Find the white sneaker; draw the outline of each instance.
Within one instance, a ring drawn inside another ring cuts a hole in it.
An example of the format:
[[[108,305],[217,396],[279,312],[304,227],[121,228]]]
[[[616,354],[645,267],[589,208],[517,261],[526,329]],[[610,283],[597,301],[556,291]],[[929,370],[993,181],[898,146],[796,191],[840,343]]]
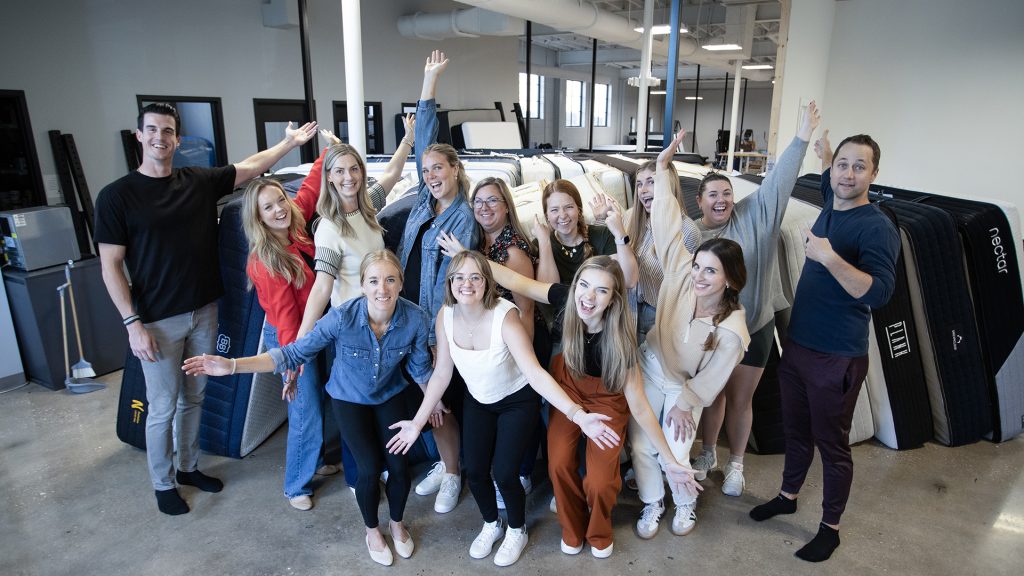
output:
[[[496,482],[494,482],[497,509],[501,510],[505,510],[506,506],[504,500],[504,499]]]
[[[689,534],[695,528],[696,518],[695,510],[696,504],[696,499],[693,502],[676,506],[671,528],[673,533],[677,535],[682,536]]]
[[[582,551],[583,547],[582,543],[576,547],[569,546],[564,540],[560,540],[560,548],[562,552],[568,555],[577,555]]]
[[[728,463],[723,470],[725,475],[725,479],[722,486],[722,492],[726,495],[736,497],[740,497],[745,486],[745,481],[743,473],[743,464],[735,463]]]
[[[421,496],[427,496],[433,494],[439,490],[443,477],[446,471],[443,460],[435,463],[427,475],[415,488],[415,492]]]
[[[456,474],[452,474],[444,473],[435,501],[434,510],[439,513],[447,513],[454,509],[458,502],[462,487],[461,482],[461,477]]]
[[[496,521],[489,523],[484,523],[482,530],[474,540],[471,545],[470,552],[470,556],[475,559],[481,559],[487,557],[490,553],[494,543],[501,539],[504,534],[504,530],[500,516]]]
[[[663,502],[664,501],[660,500],[656,502],[646,504],[643,509],[640,517],[636,523],[635,528],[638,536],[643,539],[651,539],[657,534],[660,524],[660,519],[665,510]]]
[[[591,549],[592,554],[595,558],[604,559],[610,557],[613,551],[614,543],[610,543],[608,547],[601,549],[596,548],[592,546]]]
[[[494,563],[498,566],[508,566],[516,562],[525,548],[528,542],[528,535],[524,526],[518,529],[510,528],[505,532],[505,537],[494,558]]]
[[[549,504],[549,509],[551,513],[556,514],[557,514],[557,505],[556,500],[554,496],[552,496],[552,497]]]
[[[695,471],[694,476],[695,480],[702,481],[706,479],[708,473],[718,467],[717,458],[715,450],[707,452],[702,449],[701,453],[696,458],[692,460],[691,466]]]

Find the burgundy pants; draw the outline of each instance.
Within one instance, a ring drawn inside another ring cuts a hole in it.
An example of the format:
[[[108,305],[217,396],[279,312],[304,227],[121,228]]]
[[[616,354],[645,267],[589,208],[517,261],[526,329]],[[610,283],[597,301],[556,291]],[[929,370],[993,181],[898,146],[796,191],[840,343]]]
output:
[[[837,525],[846,506],[853,478],[853,466],[849,437],[853,415],[857,400],[868,366],[868,356],[850,357],[818,352],[786,340],[778,369],[786,447],[782,491],[789,493],[799,493],[813,459],[814,447],[818,448],[823,464],[823,478],[822,523]]]

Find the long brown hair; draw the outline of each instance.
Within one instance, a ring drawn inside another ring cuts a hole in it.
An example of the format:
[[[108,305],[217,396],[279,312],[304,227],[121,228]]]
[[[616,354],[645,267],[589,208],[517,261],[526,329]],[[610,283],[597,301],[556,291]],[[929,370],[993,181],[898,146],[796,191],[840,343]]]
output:
[[[735,241],[724,238],[713,238],[704,242],[699,246],[694,254],[693,263],[697,255],[704,251],[709,252],[718,258],[722,265],[722,271],[726,279],[726,285],[717,311],[712,319],[715,328],[735,311],[740,309],[739,295],[746,283],[747,275],[741,246]],[[716,331],[711,331],[703,345],[703,350],[707,351],[717,348],[717,340],[714,335]]]
[[[533,245],[528,240],[530,237],[527,233],[518,216],[513,198],[510,190],[506,182],[500,178],[496,177],[488,177],[477,181],[470,196],[470,200],[471,208],[475,208],[472,204],[475,200],[478,193],[481,189],[487,186],[496,186],[507,209],[507,222],[511,227],[514,233],[526,242],[529,247],[528,255],[535,256]],[[486,234],[481,231],[481,250],[488,247],[483,245],[486,241]]]
[[[249,182],[243,194],[242,221],[243,229],[249,244],[249,257],[258,260],[267,270],[271,277],[280,276],[297,288],[301,288],[306,282],[305,264],[300,258],[286,249],[287,245],[282,243],[266,226],[260,217],[259,194],[266,188],[274,189],[283,196],[291,214],[288,236],[294,242],[302,244],[312,244],[304,232],[306,222],[299,207],[288,196],[279,182],[270,178],[258,178]],[[248,286],[252,286],[250,277]]]
[[[602,315],[601,362],[602,381],[606,390],[611,393],[618,393],[623,390],[632,372],[638,365],[638,347],[632,313],[628,303],[622,269],[612,257],[602,255],[586,259],[577,271],[569,290],[563,321],[563,359],[573,378],[581,378],[585,373],[585,326],[576,309],[575,292],[582,273],[592,269],[607,273],[613,278],[613,289],[610,302]]]
[[[421,161],[430,153],[437,153],[443,156],[449,165],[457,170],[457,181],[459,188],[458,193],[462,195],[464,199],[468,199],[471,183],[465,169],[463,164],[459,158],[456,150],[451,145],[439,143],[435,143],[426,147],[421,157]]]
[[[589,230],[584,217],[583,201],[580,193],[575,185],[571,181],[563,179],[556,179],[544,187],[542,194],[542,204],[546,220],[548,208],[548,200],[551,195],[555,193],[563,193],[569,195],[573,200],[577,207],[578,214],[577,229],[583,239],[583,251],[584,259],[591,257],[593,253],[593,248],[590,244],[589,239]]]
[[[446,279],[446,289],[443,302],[444,306],[454,307],[457,303],[452,288],[452,278],[468,259],[476,263],[485,284],[483,300],[483,306],[488,310],[494,309],[498,302],[499,298],[495,282],[488,262],[481,252],[469,250],[463,250],[455,255],[451,260],[447,269],[448,273]]]
[[[338,229],[341,236],[346,237],[354,236],[355,231],[346,219],[341,202],[340,193],[329,178],[331,170],[342,156],[351,155],[356,161],[361,173],[358,193],[356,195],[358,210],[370,229],[379,232],[384,232],[376,218],[376,211],[373,207],[367,191],[366,178],[366,165],[358,150],[348,144],[341,143],[333,145],[328,149],[322,164],[322,174],[321,191],[317,205],[317,211],[321,217],[333,223]]]
[[[627,225],[627,233],[632,240],[631,244],[634,255],[639,255],[642,237],[650,219],[649,215],[639,200],[639,194],[637,185],[636,198],[632,210],[631,216]],[[672,194],[679,204],[682,214],[686,215],[686,210],[682,187],[675,166],[670,162],[667,169]],[[657,160],[649,160],[640,166],[636,173],[636,180],[639,181],[641,172],[650,172],[656,175],[657,167]]]

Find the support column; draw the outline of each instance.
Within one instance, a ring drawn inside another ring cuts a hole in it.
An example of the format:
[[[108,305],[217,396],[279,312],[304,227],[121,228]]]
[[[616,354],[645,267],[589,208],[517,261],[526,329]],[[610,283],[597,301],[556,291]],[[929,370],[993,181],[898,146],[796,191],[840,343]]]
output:
[[[637,138],[636,151],[641,152],[646,151],[648,106],[648,97],[651,63],[652,36],[651,31],[653,24],[654,0],[645,0],[643,21],[644,33],[641,60],[640,82],[638,98],[638,108],[636,126],[636,134]]]
[[[735,60],[735,74],[732,103],[729,145],[726,170],[727,172],[733,169],[735,149],[736,134],[738,118],[739,105],[741,82],[741,70],[742,60]]]
[[[362,65],[360,0],[342,0],[342,21],[346,92],[346,100],[349,138],[349,142],[364,158],[366,154],[366,124]]]

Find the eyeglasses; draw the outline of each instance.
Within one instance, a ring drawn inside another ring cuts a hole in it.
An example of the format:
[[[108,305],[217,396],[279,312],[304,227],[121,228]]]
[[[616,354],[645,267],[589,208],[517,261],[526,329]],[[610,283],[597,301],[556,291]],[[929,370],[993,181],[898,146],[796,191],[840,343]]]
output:
[[[472,274],[468,276],[461,274],[454,274],[448,277],[453,284],[460,284],[469,283],[474,285],[478,285],[484,283],[484,277],[479,274]]]
[[[494,196],[492,197],[485,199],[487,200],[478,198],[473,200],[472,203],[474,208],[482,208],[486,204],[487,207],[493,209],[499,204],[505,204],[504,200],[498,197]]]

